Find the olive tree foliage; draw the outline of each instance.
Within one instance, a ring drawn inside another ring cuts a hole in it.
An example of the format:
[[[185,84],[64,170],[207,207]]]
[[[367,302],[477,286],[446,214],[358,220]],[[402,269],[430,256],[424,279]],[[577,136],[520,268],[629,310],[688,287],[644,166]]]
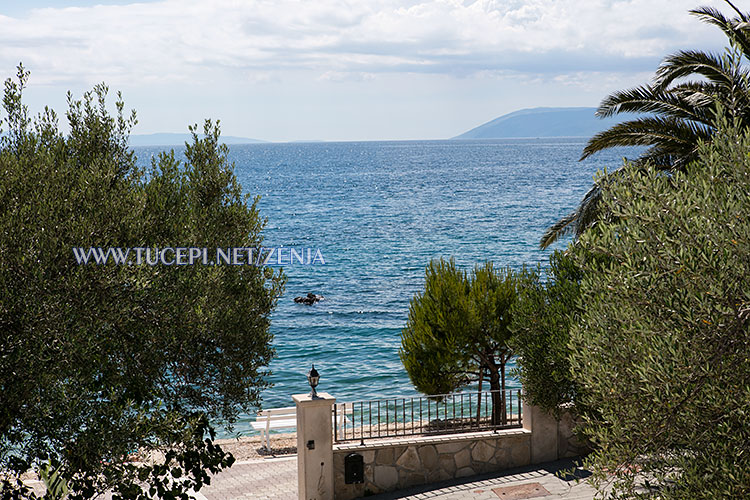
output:
[[[579,302],[581,271],[568,251],[556,251],[550,257],[550,265],[545,271],[546,280],[542,280],[542,274],[534,274],[519,292],[519,296],[512,310],[513,321],[510,328],[514,333],[511,344],[516,356],[516,371],[523,387],[524,399],[530,403],[556,414],[563,407],[578,403],[577,395],[580,391],[572,376],[570,364],[570,329],[580,317],[581,309]]]
[[[511,308],[516,300],[522,281],[528,279],[530,273],[524,269],[518,273],[509,268],[496,270],[491,262],[476,266],[471,273],[459,269],[453,260],[438,259],[430,262],[425,272],[425,290],[411,299],[407,323],[402,331],[400,355],[403,364],[413,384],[419,391],[429,395],[447,394],[477,382],[488,379],[491,390],[496,391],[492,396],[493,409],[492,420],[494,424],[503,423],[505,418],[505,397],[506,365],[513,354],[509,343],[512,333],[509,327],[512,319]]]
[[[100,84],[78,101],[68,94],[68,135],[61,134],[56,114],[48,109],[33,120],[21,100],[28,74],[20,65],[17,80],[5,81],[0,154],[0,469],[6,472],[0,485],[2,497],[34,496],[17,480],[23,472],[33,468],[45,476],[51,470],[65,481],[70,498],[88,498],[110,487],[118,498],[187,498],[186,491],[210,482],[209,473],[231,465],[233,458],[213,442],[213,424],[231,426],[240,412],[256,408],[273,352],[269,330],[270,314],[284,286],[284,274],[252,266],[77,265],[72,247],[253,247],[261,245],[264,222],[255,204],[244,196],[227,159],[227,146],[219,144],[219,124],[206,121],[201,139],[195,126],[182,163],[172,153],[161,153],[146,170],[137,168],[135,154],[128,147],[128,133],[136,121],[134,113],[127,116],[119,93],[113,117],[108,111],[106,86]],[[133,451],[147,452],[164,451],[164,460],[148,465],[131,462]]]
[[[586,305],[580,321],[571,330],[571,369],[586,405],[597,410],[585,413],[583,431],[596,447],[589,461],[600,484],[608,480],[614,484],[612,496],[622,498],[702,499],[750,498],[750,286],[750,139],[748,132],[722,123],[713,141],[698,148],[698,160],[682,171],[669,176],[651,167],[642,170],[627,166],[617,183],[605,183],[603,202],[608,216],[582,236],[574,252],[583,272],[581,303]]]

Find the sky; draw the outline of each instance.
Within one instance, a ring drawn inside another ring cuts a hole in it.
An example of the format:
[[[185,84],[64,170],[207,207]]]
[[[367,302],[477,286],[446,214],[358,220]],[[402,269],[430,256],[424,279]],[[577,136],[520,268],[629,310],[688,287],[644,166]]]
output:
[[[734,12],[721,0],[259,0],[57,1],[0,1],[0,78],[12,77],[19,62],[32,72],[24,98],[33,113],[48,105],[64,116],[67,91],[78,97],[98,83],[105,82],[113,93],[121,90],[127,107],[136,109],[139,122],[132,133],[187,132],[187,126],[208,118],[220,120],[223,134],[272,141],[317,140],[408,140],[449,138],[506,113],[537,106],[595,106],[612,91],[647,83],[665,55],[681,49],[722,51],[726,40],[720,31],[687,14],[689,9],[704,5],[716,6],[729,16]],[[750,0],[734,0],[738,8],[750,10]]]

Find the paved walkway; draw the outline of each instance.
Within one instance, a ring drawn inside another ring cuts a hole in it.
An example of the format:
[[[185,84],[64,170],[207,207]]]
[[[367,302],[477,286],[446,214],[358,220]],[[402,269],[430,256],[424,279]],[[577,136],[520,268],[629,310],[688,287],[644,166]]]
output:
[[[212,477],[210,486],[203,487],[199,493],[195,494],[197,500],[231,500],[235,499],[260,500],[297,500],[297,460],[295,455],[291,457],[262,459],[244,462],[236,462],[228,469]]]
[[[592,500],[597,491],[582,479],[591,474],[577,468],[575,475],[562,479],[556,475],[557,471],[574,470],[575,464],[567,459],[559,461],[514,469],[419,487],[368,497],[372,500],[384,500],[401,498],[416,499],[465,500],[508,500],[545,499]]]
[[[575,465],[570,461],[558,461],[545,464],[514,469],[496,473],[418,487],[391,493],[367,497],[372,500],[384,500],[400,498],[454,500],[522,500],[534,498],[543,499],[592,500],[596,491],[580,478],[588,477],[587,471],[577,470],[575,477],[559,478],[554,474],[559,471],[572,469]],[[297,457],[286,457],[235,463],[230,469],[213,477],[211,485],[203,488],[196,496],[198,500],[297,500]]]

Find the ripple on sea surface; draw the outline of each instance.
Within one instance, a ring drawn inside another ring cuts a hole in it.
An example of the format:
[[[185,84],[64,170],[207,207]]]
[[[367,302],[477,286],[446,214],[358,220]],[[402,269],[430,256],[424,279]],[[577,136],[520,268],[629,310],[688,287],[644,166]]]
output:
[[[229,153],[244,192],[262,196],[258,206],[268,223],[264,231],[265,246],[319,247],[327,260],[324,266],[287,266],[288,286],[271,319],[277,357],[271,364],[273,387],[263,392],[263,407],[290,406],[292,393],[309,392],[305,376],[313,362],[321,373],[320,387],[342,401],[416,394],[398,358],[401,330],[407,318],[409,301],[423,286],[424,268],[431,258],[454,256],[458,264],[467,268],[490,259],[498,266],[545,265],[551,250],[539,251],[538,240],[549,225],[573,209],[590,187],[596,169],[619,167],[622,156],[635,156],[635,150],[615,149],[578,163],[585,139],[535,139],[531,140],[433,141],[264,144],[232,145]],[[294,304],[292,298],[310,292],[325,295],[325,300],[312,306]],[[235,430],[248,434],[253,416],[243,415]],[[155,148],[134,148],[144,165]]]

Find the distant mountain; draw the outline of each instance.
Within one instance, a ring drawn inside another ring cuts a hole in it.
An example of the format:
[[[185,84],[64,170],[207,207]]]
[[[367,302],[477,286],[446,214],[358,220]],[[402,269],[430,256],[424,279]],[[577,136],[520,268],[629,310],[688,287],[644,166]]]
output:
[[[612,117],[604,119],[598,119],[594,114],[597,108],[589,107],[547,108],[540,107],[520,110],[504,115],[468,131],[452,139],[474,139],[538,137],[584,137],[588,138],[624,120],[622,117]]]
[[[192,135],[185,133],[157,133],[153,134],[135,134],[130,136],[130,146],[182,146],[187,141],[191,141]],[[220,142],[227,144],[237,144],[258,143],[267,142],[260,140],[240,137],[226,136],[220,136]]]

